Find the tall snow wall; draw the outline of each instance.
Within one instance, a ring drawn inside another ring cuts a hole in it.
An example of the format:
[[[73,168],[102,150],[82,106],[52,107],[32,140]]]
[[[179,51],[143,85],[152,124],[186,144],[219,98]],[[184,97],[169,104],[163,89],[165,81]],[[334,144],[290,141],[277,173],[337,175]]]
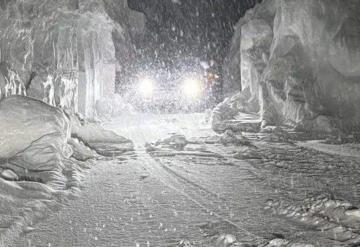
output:
[[[360,1],[354,0],[265,0],[249,11],[237,24],[231,52],[225,62],[224,70],[228,79],[225,86],[231,90],[242,90],[234,98],[237,102],[237,107],[242,111],[259,113],[262,119],[263,126],[269,125],[288,124],[301,129],[319,131],[359,131],[360,123]]]
[[[12,0],[2,1],[0,7],[0,99],[12,94],[21,94],[40,99],[47,103],[61,107],[70,111],[82,113],[87,118],[95,117],[95,106],[97,101],[105,97],[111,97],[115,90],[115,78],[116,70],[131,58],[134,50],[131,40],[135,27],[130,21],[135,18],[140,24],[144,21],[142,15],[128,8],[126,0],[115,1],[111,0]]]

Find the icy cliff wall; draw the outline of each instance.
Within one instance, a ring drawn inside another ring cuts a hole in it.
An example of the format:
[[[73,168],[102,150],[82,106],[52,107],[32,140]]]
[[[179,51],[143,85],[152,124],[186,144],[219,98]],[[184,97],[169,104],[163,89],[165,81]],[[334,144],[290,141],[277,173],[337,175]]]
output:
[[[119,65],[118,60],[130,62],[128,58],[134,50],[131,44],[132,27],[129,20],[138,16],[135,12],[127,8],[126,0],[117,1],[105,0],[14,0],[10,1],[1,1],[0,16],[0,87],[1,91],[0,98],[13,94],[23,94],[40,99],[48,103],[76,112],[81,112],[87,117],[94,117],[94,110],[96,102],[103,97],[111,96],[115,90],[115,73]]]
[[[225,63],[224,70],[228,72],[230,88],[241,89],[241,93],[235,96],[241,110],[260,113],[263,121],[263,125],[287,123],[296,127],[311,130],[333,131],[335,129],[346,131],[358,130],[360,126],[360,17],[360,2],[356,0],[264,0],[241,19],[237,25],[231,53]]]

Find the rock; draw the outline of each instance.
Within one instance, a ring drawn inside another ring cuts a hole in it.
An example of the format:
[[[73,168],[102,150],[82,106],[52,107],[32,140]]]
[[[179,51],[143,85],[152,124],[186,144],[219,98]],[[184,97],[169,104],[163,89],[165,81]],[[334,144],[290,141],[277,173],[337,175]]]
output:
[[[16,181],[20,179],[19,178],[16,173],[15,173],[11,170],[5,169],[7,170],[3,170],[0,175],[0,176],[6,180],[12,181]]]
[[[360,43],[360,24],[357,18],[360,13],[360,1],[331,1],[324,0],[317,1],[285,0],[268,0],[259,4],[242,18],[237,25],[232,48],[232,53],[225,64],[224,70],[241,82],[242,91],[235,96],[237,104],[234,108],[239,111],[259,113],[263,122],[267,125],[276,125],[287,124],[306,131],[333,132],[338,133],[338,129],[346,132],[358,131],[360,124],[360,87],[358,80],[360,73],[360,47],[354,44]]]

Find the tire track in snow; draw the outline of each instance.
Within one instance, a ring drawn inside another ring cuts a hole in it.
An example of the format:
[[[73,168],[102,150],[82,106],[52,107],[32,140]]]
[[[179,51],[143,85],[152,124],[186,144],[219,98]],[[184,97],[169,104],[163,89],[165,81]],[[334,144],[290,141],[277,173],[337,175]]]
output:
[[[238,232],[243,234],[250,238],[249,241],[255,241],[261,243],[267,242],[265,239],[253,233],[246,229],[238,223],[231,220],[231,216],[220,208],[227,208],[226,199],[208,190],[202,186],[194,182],[187,179],[163,163],[158,159],[154,158],[143,150],[138,150],[138,159],[143,161],[142,163],[144,168],[153,176],[157,178],[166,186],[187,198],[194,203],[200,208],[211,215],[228,224],[236,228]],[[208,205],[212,205],[211,209]]]

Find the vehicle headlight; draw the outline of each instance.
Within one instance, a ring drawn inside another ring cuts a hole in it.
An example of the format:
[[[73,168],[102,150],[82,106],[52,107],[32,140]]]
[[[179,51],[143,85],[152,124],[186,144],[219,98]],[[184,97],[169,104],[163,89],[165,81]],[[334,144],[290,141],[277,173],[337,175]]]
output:
[[[152,97],[154,91],[155,83],[155,82],[152,78],[148,77],[144,77],[139,80],[138,86],[138,90],[139,92],[142,96],[147,98]]]
[[[201,80],[193,78],[188,78],[184,80],[182,86],[182,90],[184,95],[191,98],[197,98],[201,95],[203,90],[203,86]]]

